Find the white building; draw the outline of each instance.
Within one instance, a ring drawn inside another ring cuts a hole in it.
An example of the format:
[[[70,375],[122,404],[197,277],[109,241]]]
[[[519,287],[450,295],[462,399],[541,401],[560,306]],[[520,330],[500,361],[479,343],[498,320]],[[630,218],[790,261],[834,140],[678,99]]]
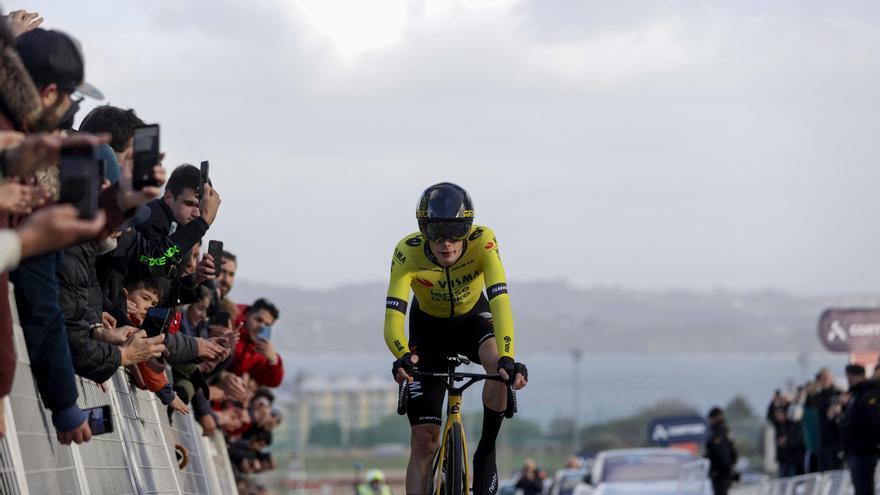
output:
[[[292,404],[290,408],[293,434],[297,437],[296,446],[303,449],[308,443],[310,431],[315,424],[330,422],[337,423],[341,430],[342,445],[349,444],[352,431],[366,428],[377,425],[383,418],[396,413],[397,401],[397,385],[389,378],[383,378],[376,376],[339,376],[335,377],[317,376],[300,373],[294,377],[292,389]]]

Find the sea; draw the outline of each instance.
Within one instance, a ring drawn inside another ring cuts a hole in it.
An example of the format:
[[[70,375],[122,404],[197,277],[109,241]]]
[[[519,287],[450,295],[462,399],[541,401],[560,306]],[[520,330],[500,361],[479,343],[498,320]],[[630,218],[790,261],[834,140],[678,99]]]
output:
[[[758,416],[762,417],[775,389],[791,390],[818,372],[822,366],[828,366],[844,388],[843,372],[847,361],[847,355],[824,353],[802,354],[793,352],[757,353],[618,354],[583,355],[578,362],[571,353],[523,353],[517,357],[529,366],[529,385],[518,394],[519,416],[545,425],[557,418],[578,416],[578,424],[586,425],[626,416],[662,401],[675,400],[688,404],[704,412],[716,405],[722,406],[738,395],[744,397]],[[397,390],[390,373],[392,360],[389,354],[346,353],[342,354],[320,353],[283,352],[287,385],[299,370],[310,374],[343,377],[347,375],[362,377],[372,375],[388,378],[389,389]],[[465,395],[465,411],[481,411],[479,393],[475,391]],[[472,367],[471,372],[482,368]]]

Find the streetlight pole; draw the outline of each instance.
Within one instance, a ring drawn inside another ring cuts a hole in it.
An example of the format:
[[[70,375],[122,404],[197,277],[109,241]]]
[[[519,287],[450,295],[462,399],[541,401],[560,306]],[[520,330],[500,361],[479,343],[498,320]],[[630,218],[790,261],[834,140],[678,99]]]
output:
[[[580,448],[579,441],[580,406],[580,365],[583,355],[583,350],[580,348],[574,348],[571,353],[573,361],[573,388],[572,392],[573,402],[573,409],[572,426],[574,431],[572,436],[573,440],[575,453]]]

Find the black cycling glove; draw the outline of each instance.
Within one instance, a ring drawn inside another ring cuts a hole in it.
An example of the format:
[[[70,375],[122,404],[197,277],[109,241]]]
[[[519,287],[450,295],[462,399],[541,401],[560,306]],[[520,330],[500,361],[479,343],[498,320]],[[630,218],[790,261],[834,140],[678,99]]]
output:
[[[406,373],[411,376],[414,370],[414,365],[411,360],[412,354],[410,353],[406,353],[400,358],[394,361],[392,368],[392,375],[396,381],[397,377],[397,373],[399,369],[403,368]]]
[[[522,374],[523,378],[528,382],[528,368],[522,363],[516,362],[510,357],[504,356],[498,359],[498,370],[505,370],[509,377],[509,383],[513,383],[517,374]]]

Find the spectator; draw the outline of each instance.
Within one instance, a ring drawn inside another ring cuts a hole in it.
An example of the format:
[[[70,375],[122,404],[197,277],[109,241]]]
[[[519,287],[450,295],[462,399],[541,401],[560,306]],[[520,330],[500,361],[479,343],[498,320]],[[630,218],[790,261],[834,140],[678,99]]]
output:
[[[277,387],[283,379],[283,364],[281,358],[275,351],[271,341],[259,336],[267,326],[270,330],[279,316],[279,311],[272,303],[265,299],[261,298],[244,310],[244,324],[240,332],[240,339],[235,348],[234,360],[232,364],[232,372],[239,376],[247,373],[260,385],[271,387]]]
[[[64,325],[64,316],[59,304],[60,293],[56,272],[61,253],[50,253],[31,258],[20,265],[10,276],[17,293],[16,300],[35,379],[43,401],[52,412],[52,420],[62,444],[79,443],[90,440],[91,433],[85,416],[76,403],[77,396],[72,360]],[[67,35],[37,28],[20,35],[16,40],[15,47],[21,58],[15,57],[4,45],[3,50],[4,79],[2,89],[3,105],[0,109],[0,130],[17,130],[25,132],[53,131],[74,114],[78,105],[74,105],[70,95],[76,90],[88,95],[100,97],[100,93],[83,81],[83,59],[75,42]],[[53,200],[58,191],[58,185],[47,181],[47,188]],[[6,299],[5,279],[0,284],[4,286],[0,297]]]
[[[391,495],[391,491],[390,488],[385,481],[385,475],[381,470],[375,469],[371,469],[366,473],[364,482],[357,486],[357,495]]]
[[[153,352],[146,361],[137,363],[137,372],[143,382],[142,387],[156,394],[161,403],[183,414],[188,414],[189,410],[184,403],[175,393],[167,378],[164,362],[158,361],[164,350]],[[142,325],[147,315],[148,311],[154,307],[162,297],[162,289],[159,281],[152,279],[144,279],[129,284],[125,295],[130,304],[129,320],[136,325]],[[152,338],[160,343],[165,337],[164,333]]]
[[[151,213],[150,221],[136,228],[146,240],[151,242],[152,252],[143,254],[138,260],[144,269],[152,270],[156,267],[168,276],[181,261],[184,254],[190,251],[202,238],[216,217],[220,202],[220,197],[210,185],[205,185],[203,198],[197,196],[201,185],[201,175],[199,169],[191,165],[185,164],[176,168],[171,174],[163,197],[148,203]]]
[[[232,253],[224,250],[221,269],[217,277],[217,282],[220,292],[221,299],[227,298],[234,285],[234,282],[237,269],[237,257]]]
[[[42,399],[49,409],[61,443],[89,441],[91,432],[84,413],[76,406],[77,392],[73,372],[102,383],[125,365],[137,383],[154,392],[169,410],[187,414],[189,399],[205,434],[213,434],[219,425],[225,431],[237,469],[253,474],[276,466],[265,450],[282,418],[271,391],[259,385],[277,386],[283,378],[283,364],[267,334],[280,315],[273,305],[262,298],[242,312],[228,299],[237,271],[237,258],[228,251],[216,267],[211,255],[200,256],[201,240],[217,216],[221,198],[210,184],[202,184],[199,170],[188,164],[175,169],[161,198],[159,187],[132,188],[134,129],[144,123],[133,111],[107,105],[93,109],[82,122],[79,135],[62,137],[72,126],[81,99],[74,98],[74,91],[100,99],[100,92],[84,82],[83,57],[76,42],[64,33],[40,29],[41,17],[22,11],[10,14],[0,26],[0,248],[0,399],[9,392],[15,365],[6,270],[14,269],[16,298],[33,371]],[[99,198],[99,211],[94,221],[80,221],[75,207],[53,205],[60,193],[58,159],[62,145],[92,145],[107,167]],[[151,308],[168,310],[162,334],[149,338],[141,327]],[[164,170],[158,163],[153,170],[160,184],[165,182]],[[0,401],[0,436],[4,433],[2,402]],[[88,133],[110,133],[104,138]],[[249,484],[257,493],[264,488]]]
[[[127,159],[127,154],[132,150],[134,129],[145,124],[138,116],[133,109],[126,110],[108,105],[104,105],[95,108],[86,115],[79,127],[79,131],[93,134],[106,133],[111,134],[111,140],[107,147],[116,156],[116,161],[108,164],[107,178],[112,183],[119,178],[119,164]]]
[[[207,312],[212,296],[210,290],[202,284],[199,289],[199,296],[197,300],[189,305],[183,314],[181,324],[181,332],[192,337],[204,337],[209,335],[207,321]]]
[[[795,472],[794,465],[795,460],[791,458],[789,445],[789,438],[792,428],[787,420],[786,407],[782,406],[773,409],[775,430],[776,456],[776,460],[778,464],[778,475],[780,478],[793,476]]]
[[[840,402],[841,390],[835,386],[832,372],[827,368],[821,368],[819,375],[819,382],[820,388],[815,397],[815,402],[819,423],[821,439],[821,445],[819,455],[819,471],[842,469],[842,444],[837,419],[841,411]]]
[[[710,427],[710,434],[705,447],[705,456],[710,460],[710,470],[709,474],[715,495],[726,495],[733,482],[738,479],[738,474],[735,470],[735,466],[738,459],[738,454],[734,445],[730,438],[723,411],[717,407],[713,407],[708,414],[708,420]]]
[[[880,382],[866,379],[865,368],[859,365],[847,365],[846,370],[850,397],[840,421],[841,432],[846,454],[846,461],[850,471],[855,495],[874,495],[874,478],[878,457],[878,445],[880,445]]]
[[[234,442],[229,448],[230,456],[233,466],[245,473],[257,473],[274,467],[274,462],[268,454],[261,451],[272,443],[272,433],[264,430],[256,430],[249,435]]]
[[[130,326],[117,327],[115,319],[103,310],[103,294],[98,283],[95,263],[99,248],[99,242],[89,241],[66,249],[59,265],[60,303],[63,311],[74,368],[77,374],[101,384],[111,377],[121,365],[135,364],[139,351],[154,347],[156,352],[164,352],[164,344],[137,334],[137,329]]]
[[[543,489],[543,482],[539,476],[535,461],[531,459],[527,459],[522,467],[519,478],[516,484],[516,489],[522,491],[523,495],[538,495],[542,493]]]
[[[816,405],[816,396],[819,390],[818,374],[816,379],[810,382],[805,385],[805,395],[803,401],[803,408],[802,427],[805,446],[805,472],[810,473],[819,472],[819,464],[818,460],[821,452],[821,434],[818,413]]]

